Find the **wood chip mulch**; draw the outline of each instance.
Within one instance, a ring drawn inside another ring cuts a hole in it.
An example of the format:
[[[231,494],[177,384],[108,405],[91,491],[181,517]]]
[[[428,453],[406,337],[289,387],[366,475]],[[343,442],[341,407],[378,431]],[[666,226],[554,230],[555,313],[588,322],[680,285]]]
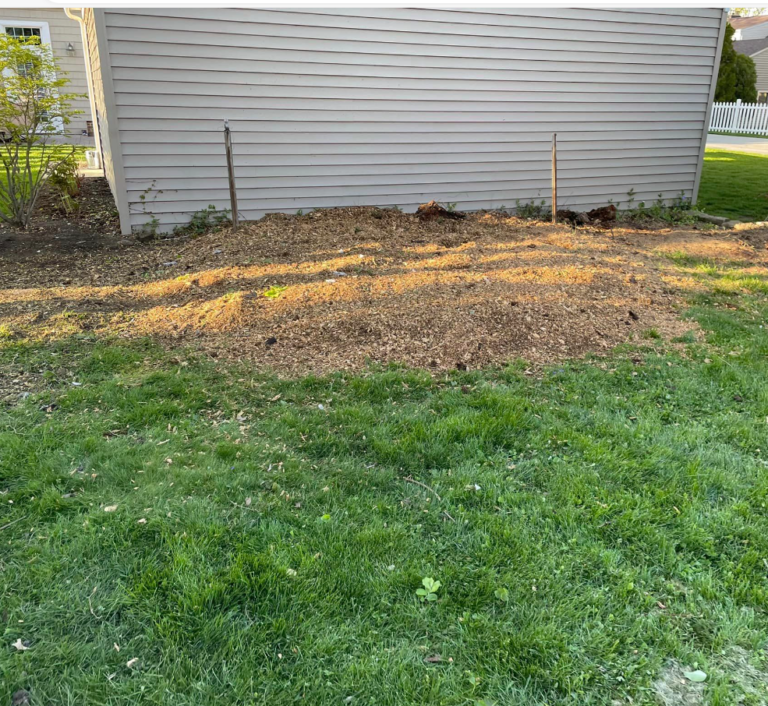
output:
[[[401,363],[435,370],[476,368],[522,358],[536,365],[595,352],[604,353],[622,342],[639,340],[652,328],[667,340],[695,328],[677,315],[686,290],[697,286],[695,279],[676,275],[664,251],[763,262],[765,253],[729,231],[705,232],[684,228],[598,230],[536,223],[500,214],[470,214],[464,219],[423,220],[397,211],[361,207],[320,211],[303,216],[269,216],[255,223],[193,239],[169,240],[151,244],[123,243],[119,249],[73,252],[44,260],[25,259],[23,267],[0,259],[0,325],[8,338],[62,338],[85,331],[127,337],[154,336],[171,346],[190,345],[221,358],[246,360],[287,375],[359,369],[370,363]]]

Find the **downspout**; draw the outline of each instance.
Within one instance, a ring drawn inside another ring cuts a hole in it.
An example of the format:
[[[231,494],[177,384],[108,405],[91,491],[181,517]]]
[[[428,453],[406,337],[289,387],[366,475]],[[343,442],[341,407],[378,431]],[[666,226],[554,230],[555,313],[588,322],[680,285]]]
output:
[[[74,15],[71,8],[63,8],[67,17],[78,22],[80,26],[84,57],[87,87],[92,118],[93,132],[95,144],[95,150],[98,155],[99,161],[103,167],[103,162],[101,142],[95,101],[91,59],[86,29],[84,19],[82,15],[84,8],[79,8],[81,15]]]

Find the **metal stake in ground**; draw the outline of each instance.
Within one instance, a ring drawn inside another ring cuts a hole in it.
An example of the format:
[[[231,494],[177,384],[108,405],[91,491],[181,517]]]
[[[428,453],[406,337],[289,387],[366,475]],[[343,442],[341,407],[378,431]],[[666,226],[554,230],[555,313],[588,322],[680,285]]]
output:
[[[552,148],[552,223],[557,225],[557,148],[556,133],[553,133]]]
[[[236,191],[234,170],[230,128],[229,128],[228,120],[224,120],[224,137],[227,162],[231,208],[233,231],[237,232],[238,222],[238,215]]]

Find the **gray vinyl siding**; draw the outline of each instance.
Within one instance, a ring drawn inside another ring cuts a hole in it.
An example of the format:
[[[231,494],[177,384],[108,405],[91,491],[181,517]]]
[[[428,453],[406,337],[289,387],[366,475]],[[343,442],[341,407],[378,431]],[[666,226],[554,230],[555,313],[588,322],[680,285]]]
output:
[[[79,23],[67,17],[62,8],[0,8],[0,20],[16,20],[21,25],[26,20],[48,23],[51,39],[51,47],[62,71],[66,73],[70,82],[66,90],[72,93],[81,94],[82,97],[73,101],[72,106],[81,113],[73,117],[69,125],[65,126],[65,142],[90,146],[94,144],[93,138],[82,134],[86,127],[86,121],[91,120],[90,103],[88,99],[88,92],[81,32]],[[75,49],[74,55],[66,52],[68,42],[72,44]]]
[[[108,54],[114,90],[114,117],[117,121],[131,225],[134,229],[156,217],[164,229],[187,222],[193,212],[210,204],[223,209],[230,207],[222,129],[228,118],[233,135],[239,207],[243,217],[254,220],[267,212],[355,205],[398,206],[408,211],[433,198],[467,210],[550,199],[550,137],[559,133],[559,207],[588,207],[627,200],[632,189],[638,202],[693,194],[723,13],[719,10],[496,9],[479,11],[393,8],[292,10],[171,8],[103,10],[107,34],[101,61]]]
[[[751,57],[755,63],[757,75],[756,86],[757,91],[760,92],[768,91],[768,49],[764,49]]]
[[[94,129],[99,131],[102,154],[102,162],[105,176],[116,201],[126,197],[117,188],[112,152],[113,148],[110,141],[109,128],[109,121],[117,118],[110,118],[107,111],[101,69],[101,63],[100,48],[96,39],[94,10],[89,8],[84,8],[83,13],[89,50],[96,114],[94,124]],[[116,149],[121,149],[119,144]]]

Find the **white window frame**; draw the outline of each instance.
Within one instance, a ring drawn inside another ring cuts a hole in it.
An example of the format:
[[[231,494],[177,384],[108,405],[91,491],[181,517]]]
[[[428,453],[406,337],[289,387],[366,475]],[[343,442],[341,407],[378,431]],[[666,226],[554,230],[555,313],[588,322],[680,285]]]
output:
[[[53,52],[49,24],[47,21],[41,21],[21,19],[4,19],[0,18],[0,30],[5,35],[7,28],[18,27],[23,27],[36,28],[40,29],[40,35],[41,43],[48,44]],[[53,122],[57,134],[64,134],[64,129],[63,121],[60,118],[56,118]]]

